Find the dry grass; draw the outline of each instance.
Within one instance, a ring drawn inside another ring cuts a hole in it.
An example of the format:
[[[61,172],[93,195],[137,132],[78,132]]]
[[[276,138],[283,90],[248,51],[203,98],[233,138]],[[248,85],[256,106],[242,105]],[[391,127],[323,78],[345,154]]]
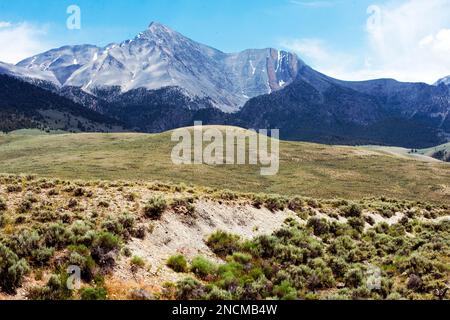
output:
[[[292,142],[281,142],[281,161],[279,175],[267,177],[260,176],[259,167],[224,165],[220,166],[194,165],[174,166],[170,158],[171,151],[175,143],[171,142],[170,133],[151,134],[122,133],[124,134],[73,134],[51,135],[0,135],[0,172],[19,174],[24,173],[33,173],[46,177],[67,179],[149,181],[158,180],[167,182],[184,183],[215,188],[226,188],[241,192],[293,194],[329,199],[337,197],[352,199],[375,196],[385,196],[393,198],[450,203],[449,183],[450,179],[450,164],[429,162],[405,158],[384,152],[362,148],[331,146]]]

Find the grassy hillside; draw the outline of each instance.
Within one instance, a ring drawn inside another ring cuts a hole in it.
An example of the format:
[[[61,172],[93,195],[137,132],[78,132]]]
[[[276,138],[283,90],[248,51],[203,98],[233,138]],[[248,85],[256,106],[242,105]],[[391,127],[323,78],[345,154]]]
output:
[[[443,161],[450,162],[450,143],[448,143],[442,145],[426,149],[418,150],[418,153],[431,157],[438,159]]]
[[[171,142],[171,133],[151,134],[121,133],[123,134],[94,134],[20,135],[14,134],[0,135],[0,172],[16,174],[31,173],[54,178],[124,180],[154,180],[230,189],[243,192],[259,192],[309,196],[317,198],[336,198],[357,199],[373,196],[440,202],[448,203],[450,199],[450,166],[445,163],[420,161],[366,148],[342,147],[293,142],[280,142],[281,156],[279,175],[266,177],[260,175],[259,167],[251,166],[225,166],[189,165],[177,166],[173,165],[170,158],[171,151],[175,143]]]

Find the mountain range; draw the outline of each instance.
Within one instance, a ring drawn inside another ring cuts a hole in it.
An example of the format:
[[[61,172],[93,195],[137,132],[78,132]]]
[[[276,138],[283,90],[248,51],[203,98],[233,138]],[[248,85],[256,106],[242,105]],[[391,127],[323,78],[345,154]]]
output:
[[[201,120],[206,124],[227,124],[250,128],[280,128],[280,138],[334,144],[374,144],[421,148],[441,144],[450,140],[450,77],[439,80],[434,86],[421,83],[404,83],[389,79],[354,82],[333,79],[311,68],[295,54],[275,49],[251,49],[236,53],[225,53],[194,41],[159,23],[151,23],[147,30],[140,33],[133,39],[101,48],[93,45],[66,46],[33,56],[14,65],[0,63],[1,79],[0,98],[16,87],[18,97],[5,99],[0,110],[4,113],[18,112],[24,118],[17,101],[47,101],[46,105],[34,105],[34,110],[40,114],[43,107],[51,105],[79,115],[79,110],[85,110],[88,118],[95,114],[111,128],[147,132],[159,132],[192,124],[194,120]],[[20,128],[30,123],[9,121],[3,130]],[[24,86],[33,86],[33,98]],[[52,121],[46,121],[44,126],[52,128]],[[27,83],[18,86],[17,79]],[[36,112],[30,119],[36,121]]]

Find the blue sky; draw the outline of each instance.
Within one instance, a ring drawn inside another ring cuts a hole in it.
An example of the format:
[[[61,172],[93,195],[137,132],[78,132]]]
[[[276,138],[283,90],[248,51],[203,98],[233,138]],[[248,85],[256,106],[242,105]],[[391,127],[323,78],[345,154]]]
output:
[[[431,82],[450,73],[450,50],[450,0],[247,0],[70,0],[20,0],[10,1],[0,0],[0,60],[12,63],[38,52],[63,45],[87,43],[103,45],[131,38],[146,28],[151,21],[159,21],[195,40],[228,52],[232,52],[250,48],[276,47],[294,51],[310,65],[333,76],[348,79],[357,79],[377,77],[394,77],[402,80]],[[81,8],[81,30],[70,30],[66,29],[67,7],[74,4]],[[432,62],[423,63],[424,57],[428,57]],[[368,31],[368,23],[377,27]],[[420,26],[408,27],[413,21]],[[420,62],[420,66],[412,67]]]

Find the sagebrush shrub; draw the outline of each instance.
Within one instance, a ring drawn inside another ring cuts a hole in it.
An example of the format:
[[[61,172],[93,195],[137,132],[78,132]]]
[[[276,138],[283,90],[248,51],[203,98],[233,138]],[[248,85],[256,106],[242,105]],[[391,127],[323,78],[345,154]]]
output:
[[[206,258],[200,256],[198,257],[197,257],[192,260],[190,270],[196,275],[201,278],[205,278],[210,275],[214,274],[217,270],[217,266]]]
[[[29,212],[32,208],[32,202],[28,199],[24,199],[19,205],[17,209],[18,212],[21,213],[25,213]]]
[[[213,286],[207,296],[207,300],[218,301],[232,300],[232,294],[229,292],[225,290],[221,289],[216,286]]]
[[[37,249],[32,252],[32,256],[33,264],[37,265],[38,266],[43,266],[47,265],[49,261],[50,261],[54,254],[54,249],[52,248],[42,247]]]
[[[280,299],[283,300],[296,300],[298,296],[297,293],[296,289],[292,287],[293,286],[289,283],[290,282],[285,280],[278,285],[274,287],[273,293]]]
[[[212,234],[208,239],[206,243],[211,250],[218,255],[222,257],[226,257],[239,249],[239,243],[240,239],[238,236],[229,234],[225,232],[219,231]]]
[[[145,265],[146,264],[143,258],[136,256],[134,256],[130,261],[131,266],[134,267],[143,268]]]
[[[49,247],[62,248],[66,245],[70,243],[70,242],[73,237],[73,235],[70,230],[67,230],[64,225],[57,223],[53,223],[43,228],[42,232],[42,236],[44,239],[44,243]]]
[[[174,255],[176,256],[171,256],[167,261],[167,266],[176,272],[180,273],[184,273],[188,271],[188,265],[186,260],[184,256],[182,255]]]
[[[349,217],[361,217],[362,213],[362,211],[360,207],[356,204],[351,204],[350,206],[346,206],[343,210],[343,212],[344,216]]]
[[[7,221],[6,217],[0,212],[0,229],[4,227],[6,225],[6,221]]]
[[[23,257],[28,257],[32,255],[33,251],[39,249],[40,245],[41,238],[37,232],[33,230],[23,229],[18,232],[10,238],[9,246],[18,256]]]
[[[154,197],[147,201],[147,202],[144,206],[143,210],[145,215],[149,218],[154,219],[159,219],[167,208],[167,202],[164,198],[160,197]]]
[[[360,233],[361,233],[364,231],[365,225],[365,221],[363,218],[359,217],[352,217],[348,219],[348,224],[355,230]]]
[[[97,236],[94,242],[94,246],[95,246],[101,249],[106,252],[109,252],[114,250],[118,248],[119,246],[120,241],[118,237],[111,233],[107,232],[100,232]]]
[[[292,211],[297,212],[299,212],[304,205],[305,204],[304,200],[298,197],[295,197],[291,199],[288,204],[288,208]]]
[[[266,208],[273,212],[277,211],[281,211],[285,209],[286,208],[288,204],[288,200],[285,198],[280,196],[274,195],[269,195],[265,200],[265,204]]]
[[[74,189],[73,194],[73,195],[77,197],[81,197],[85,195],[86,191],[82,188],[80,187],[78,187]]]
[[[309,219],[307,223],[307,227],[312,228],[315,235],[317,236],[321,236],[327,234],[330,230],[330,226],[327,220],[322,218],[313,217]]]
[[[256,194],[251,196],[252,204],[254,207],[260,209],[264,204],[264,195]]]
[[[94,288],[83,288],[79,290],[81,300],[106,300],[107,298],[107,292],[105,288],[101,287],[96,287]]]
[[[135,225],[135,221],[134,217],[127,213],[123,213],[123,214],[119,216],[118,221],[121,225],[123,229],[131,233],[132,232]]]
[[[364,275],[361,269],[357,268],[354,268],[350,270],[345,274],[344,279],[346,286],[352,288],[357,288],[362,285],[364,277]]]
[[[248,254],[240,252],[236,252],[231,256],[232,260],[241,264],[247,264],[252,260],[252,256]]]
[[[92,280],[96,272],[96,264],[94,260],[91,255],[91,250],[84,245],[73,245],[68,247],[70,252],[68,260],[71,265],[77,265],[81,270],[81,275],[83,279],[88,282]]]
[[[191,278],[187,278],[177,283],[177,299],[182,300],[197,300],[202,298],[205,294],[205,290],[201,283],[195,279]]]
[[[18,288],[22,283],[23,277],[30,271],[29,267],[27,263],[24,259],[20,259],[16,254],[4,245],[0,243],[0,286],[1,290],[7,293],[11,294],[15,293],[16,288]]]
[[[229,190],[223,190],[216,193],[216,195],[217,198],[227,201],[233,201],[238,199],[238,195],[236,192]]]
[[[0,212],[6,211],[7,209],[7,205],[6,201],[2,198],[0,196]]]
[[[45,286],[41,287],[36,287],[29,290],[27,297],[32,300],[66,300],[70,299],[72,295],[72,291],[68,289],[66,284],[68,276],[64,274],[58,275],[52,275]]]
[[[183,198],[177,198],[172,201],[171,206],[175,213],[182,214],[193,215],[195,212],[194,198],[190,197],[187,197]]]
[[[22,187],[19,185],[8,185],[7,188],[7,192],[11,193],[20,192],[22,191]]]

